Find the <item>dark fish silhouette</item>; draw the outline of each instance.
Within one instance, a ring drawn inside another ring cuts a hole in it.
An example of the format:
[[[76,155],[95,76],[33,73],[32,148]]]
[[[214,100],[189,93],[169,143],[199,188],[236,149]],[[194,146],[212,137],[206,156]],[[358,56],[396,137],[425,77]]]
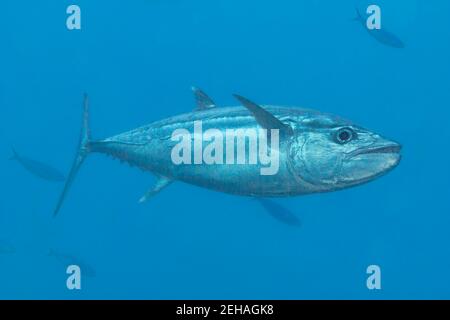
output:
[[[65,180],[64,175],[56,169],[50,166],[35,160],[28,158],[17,153],[12,147],[13,155],[10,159],[15,160],[23,166],[27,171],[40,178],[48,181],[61,182]]]
[[[83,276],[90,277],[95,277],[96,273],[95,269],[84,261],[74,256],[56,251],[52,249],[50,249],[48,255],[49,256],[54,258],[66,267],[70,265],[76,265],[80,268],[82,277]]]
[[[272,217],[285,224],[298,227],[301,226],[301,222],[296,215],[285,207],[275,202],[268,199],[262,198],[255,198]]]
[[[397,36],[383,28],[379,29],[368,29],[366,25],[366,20],[358,9],[357,7],[356,9],[357,17],[353,20],[360,22],[365,30],[367,30],[370,35],[379,42],[385,45],[395,48],[403,48],[406,46],[405,45]]]

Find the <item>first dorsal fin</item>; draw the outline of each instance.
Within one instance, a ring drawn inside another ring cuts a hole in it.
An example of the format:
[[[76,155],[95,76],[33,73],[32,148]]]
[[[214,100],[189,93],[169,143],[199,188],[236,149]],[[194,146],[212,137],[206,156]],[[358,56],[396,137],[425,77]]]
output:
[[[244,107],[246,107],[253,115],[260,126],[267,130],[276,129],[280,130],[280,133],[283,134],[292,135],[293,129],[288,125],[284,123],[277,118],[269,112],[260,106],[246,98],[236,94],[233,96],[240,101]]]
[[[196,110],[204,110],[212,108],[216,106],[213,100],[204,92],[200,89],[192,86],[192,90],[194,93],[195,98],[197,107],[196,106]]]

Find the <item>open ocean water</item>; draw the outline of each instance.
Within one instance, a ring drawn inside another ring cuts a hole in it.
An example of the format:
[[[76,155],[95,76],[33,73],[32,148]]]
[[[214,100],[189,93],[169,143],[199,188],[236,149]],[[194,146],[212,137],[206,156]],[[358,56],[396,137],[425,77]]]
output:
[[[442,0],[362,1],[225,0],[41,1],[9,1],[1,1],[0,106],[0,299],[58,299],[435,299],[450,298],[450,153],[448,149],[450,138],[450,2]],[[281,223],[251,199],[211,191],[177,181],[143,205],[137,201],[156,182],[153,176],[102,155],[89,156],[78,175],[57,218],[51,216],[64,183],[43,180],[11,159],[13,148],[22,155],[68,174],[79,137],[83,92],[90,93],[92,137],[103,138],[196,108],[190,86],[202,87],[220,106],[237,105],[232,93],[238,93],[265,104],[293,105],[336,114],[402,143],[402,163],[386,176],[367,184],[337,192],[277,199],[276,203],[295,213],[302,225],[295,227]],[[370,4],[378,4],[382,11],[382,25],[403,42],[404,48],[393,48],[377,40],[358,22],[353,21],[356,5],[363,11]],[[82,271],[81,290],[68,290],[66,266],[77,263]],[[66,8],[75,3],[81,10],[81,30],[68,30]],[[381,289],[369,290],[366,284],[370,264],[381,268]]]

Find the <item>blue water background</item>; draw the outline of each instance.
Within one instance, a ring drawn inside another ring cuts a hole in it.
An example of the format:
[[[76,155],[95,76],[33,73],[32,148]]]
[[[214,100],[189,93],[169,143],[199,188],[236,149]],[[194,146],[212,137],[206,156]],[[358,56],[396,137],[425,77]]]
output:
[[[420,298],[450,298],[450,207],[449,202],[450,180],[450,58],[450,2],[442,0],[375,1],[383,8],[382,24],[406,43],[405,49],[394,49],[377,42],[354,20],[356,5],[365,5],[365,1],[147,0],[123,1],[5,1],[1,3],[0,33],[2,41],[0,59],[0,238],[16,247],[15,254],[0,254],[0,298],[76,299],[81,298],[192,299],[234,298],[273,299],[351,298],[366,299]],[[59,216],[52,219],[52,211],[63,185],[40,180],[9,159],[11,144],[24,154],[67,172],[72,162],[80,129],[82,93],[90,93],[92,135],[101,139],[194,108],[190,85],[200,86],[221,105],[236,105],[231,93],[239,93],[261,103],[293,105],[334,113],[403,143],[402,164],[387,176],[366,185],[340,192],[277,200],[303,220],[300,229],[286,226],[273,219],[256,202],[176,182],[143,206],[136,202],[155,181],[152,176],[101,155],[90,155],[80,172]],[[82,277],[82,291],[67,290],[65,265],[47,254],[50,248],[78,257],[95,269],[96,277]],[[77,3],[82,9],[82,31],[68,31],[65,24],[67,5]],[[382,291],[369,291],[366,286],[366,268],[373,263],[382,267]]]

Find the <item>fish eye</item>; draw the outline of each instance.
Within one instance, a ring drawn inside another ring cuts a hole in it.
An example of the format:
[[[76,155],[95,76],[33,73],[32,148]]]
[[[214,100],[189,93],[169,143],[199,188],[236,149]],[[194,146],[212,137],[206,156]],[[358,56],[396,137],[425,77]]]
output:
[[[352,140],[355,136],[355,134],[353,130],[349,128],[340,128],[336,133],[335,138],[338,143],[343,144],[344,144]]]

